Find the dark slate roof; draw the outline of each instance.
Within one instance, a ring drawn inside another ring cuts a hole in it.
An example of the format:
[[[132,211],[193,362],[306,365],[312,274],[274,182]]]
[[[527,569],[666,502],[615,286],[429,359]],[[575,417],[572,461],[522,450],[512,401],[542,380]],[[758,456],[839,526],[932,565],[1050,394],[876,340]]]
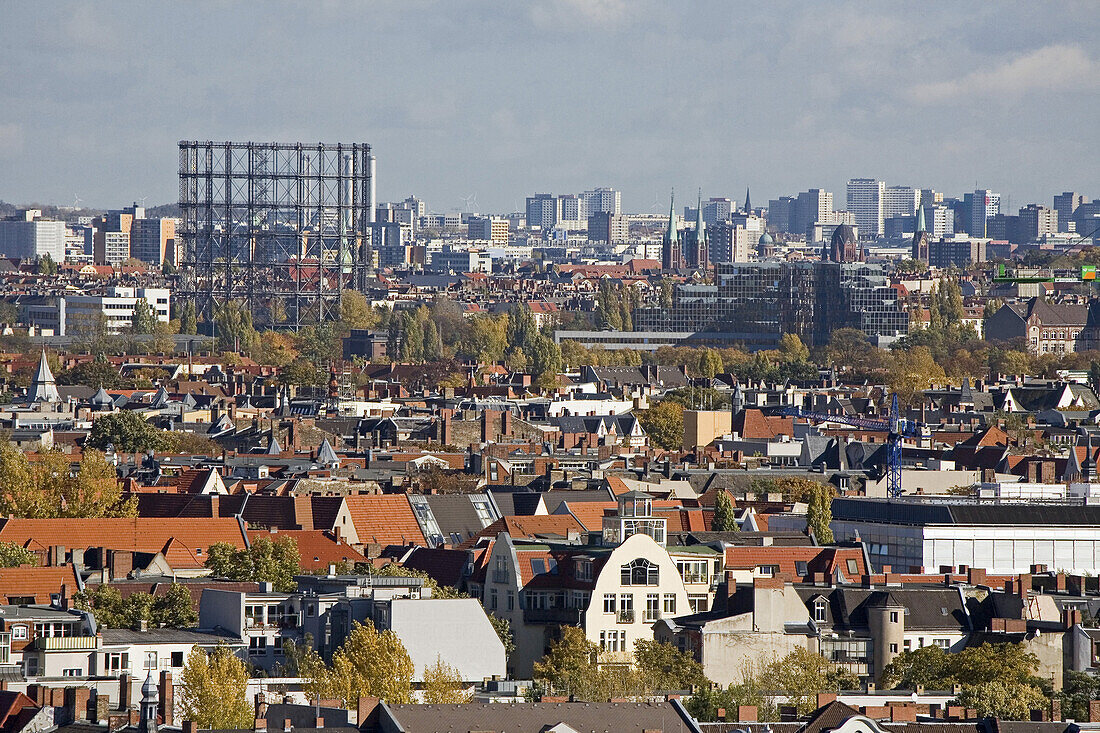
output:
[[[833,629],[868,629],[867,609],[877,607],[901,606],[906,609],[905,627],[909,629],[928,629],[969,630],[970,621],[958,589],[953,588],[918,586],[894,587],[887,589],[875,589],[848,587],[825,588],[812,586],[798,586],[797,591],[803,602],[808,604],[815,597],[822,596],[827,599],[831,625]]]
[[[689,733],[695,729],[691,718],[677,701],[661,703],[600,703],[596,702],[438,705],[388,705],[381,712],[382,717],[390,714],[405,733],[467,733],[471,731],[506,731],[510,733],[538,733],[562,722],[580,733],[601,733],[612,730],[618,733],[641,733],[646,730],[659,729],[666,733]]]
[[[418,547],[413,549],[403,563],[406,568],[422,571],[426,573],[440,584],[450,586],[458,586],[463,579],[463,572],[468,560],[468,554],[466,550],[455,550],[439,548],[431,549]]]
[[[488,503],[488,499],[480,495],[473,496],[462,494],[438,494],[425,497],[440,530],[443,535],[449,541],[452,534],[457,534],[462,542],[475,536],[489,524],[479,518],[472,503],[471,498]]]

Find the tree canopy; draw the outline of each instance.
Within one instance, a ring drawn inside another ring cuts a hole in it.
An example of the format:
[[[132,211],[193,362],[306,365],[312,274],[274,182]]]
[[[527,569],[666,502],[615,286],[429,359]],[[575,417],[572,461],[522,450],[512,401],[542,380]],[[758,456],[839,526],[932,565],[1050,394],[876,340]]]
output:
[[[93,612],[98,626],[106,628],[138,628],[143,621],[153,627],[188,628],[197,623],[197,614],[193,606],[190,593],[183,584],[172,583],[164,596],[157,596],[141,592],[131,594],[124,599],[116,588],[105,583],[75,594],[75,607]]]
[[[138,413],[130,411],[117,411],[98,416],[93,422],[87,441],[86,446],[103,451],[112,445],[116,452],[134,453],[148,451],[163,451],[169,449],[170,443],[164,431],[158,429],[142,418]]]
[[[248,548],[237,548],[227,543],[216,543],[209,548],[205,565],[215,576],[240,581],[271,582],[276,590],[291,591],[296,587],[292,577],[300,572],[300,558],[296,541],[284,534],[273,541],[267,537],[260,537],[253,541]]]
[[[338,699],[345,705],[354,705],[360,696],[375,696],[390,704],[401,704],[412,702],[412,680],[414,670],[411,658],[397,635],[391,630],[378,631],[369,619],[364,625],[354,621],[351,632],[342,645],[333,655],[331,668],[314,663],[307,665],[309,680],[305,688],[313,699]]]
[[[133,500],[123,501],[121,488],[114,467],[108,463],[102,453],[92,450],[85,450],[76,471],[72,469],[70,457],[56,450],[41,452],[33,463],[10,443],[0,444],[0,513],[26,518],[56,518],[61,517],[84,518],[136,516],[136,504]]]
[[[208,654],[199,647],[195,647],[189,656],[180,676],[179,687],[181,718],[196,722],[201,730],[250,729],[254,719],[254,708],[247,695],[247,685],[249,678],[249,669],[245,662],[234,655],[227,646],[221,645]]]

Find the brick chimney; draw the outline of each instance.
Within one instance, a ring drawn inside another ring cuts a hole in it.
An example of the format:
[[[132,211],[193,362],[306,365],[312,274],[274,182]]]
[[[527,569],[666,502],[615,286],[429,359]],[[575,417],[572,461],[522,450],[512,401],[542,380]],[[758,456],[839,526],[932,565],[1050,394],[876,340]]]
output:
[[[170,726],[174,724],[175,717],[174,712],[174,686],[172,672],[165,670],[160,672],[159,693],[159,698],[158,713],[165,726]]]

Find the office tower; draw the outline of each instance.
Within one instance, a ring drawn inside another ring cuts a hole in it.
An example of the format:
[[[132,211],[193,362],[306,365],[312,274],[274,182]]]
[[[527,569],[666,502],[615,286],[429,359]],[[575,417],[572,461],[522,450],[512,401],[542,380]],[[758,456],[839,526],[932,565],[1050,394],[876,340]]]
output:
[[[13,217],[0,221],[0,254],[9,257],[33,260],[48,254],[57,263],[63,262],[65,258],[66,228],[64,222],[41,219],[41,212],[37,209],[24,211]]]
[[[1078,194],[1074,192],[1064,192],[1059,195],[1055,195],[1053,208],[1058,212],[1059,231],[1068,231],[1068,222],[1072,220],[1077,209],[1086,200],[1084,195]]]
[[[597,211],[590,214],[588,218],[587,236],[588,241],[613,243],[625,241],[629,238],[629,223],[625,216],[618,215],[603,211]]]
[[[833,193],[819,189],[811,189],[807,191],[799,193],[794,206],[792,208],[789,220],[789,233],[803,236],[818,222],[824,222],[828,220],[833,210]]]
[[[885,182],[874,179],[864,178],[849,179],[847,186],[847,208],[855,217],[856,225],[863,236],[872,237],[878,237],[884,233],[884,212]]]
[[[987,261],[987,242],[983,239],[939,239],[929,242],[929,256],[927,260],[932,267],[942,268],[953,267],[965,267],[971,264]]]
[[[930,226],[929,232],[932,239],[940,239],[953,237],[955,232],[955,212],[949,207],[941,204],[930,207],[925,207],[926,221]]]
[[[572,194],[558,196],[559,201],[557,207],[559,218],[555,225],[571,229],[579,229],[586,225],[588,215],[586,199],[582,195]]]
[[[967,214],[966,224],[968,233],[973,237],[987,237],[987,221],[999,213],[999,207],[1000,195],[989,190],[978,189],[973,193],[964,194],[964,208]]]
[[[161,265],[168,261],[174,264],[178,262],[178,254],[176,250],[176,220],[171,218],[141,218],[133,220],[130,230],[130,256],[149,264]]]
[[[785,196],[778,199],[770,200],[768,204],[767,217],[769,225],[777,231],[786,233],[791,231],[790,224],[793,209],[796,205],[796,197]]]
[[[584,200],[587,214],[590,215],[597,212],[606,212],[615,215],[621,214],[621,192],[609,187],[600,187],[584,192],[581,196]]]
[[[1019,210],[1019,234],[1022,242],[1028,242],[1057,234],[1059,230],[1059,212],[1055,209],[1036,204],[1029,204]]]
[[[717,222],[726,220],[731,214],[737,210],[736,204],[732,199],[721,197],[713,197],[702,204],[703,220],[706,226],[712,226]]]
[[[736,215],[730,219],[718,222],[708,229],[709,255],[711,263],[726,262],[748,262],[764,232],[763,220],[756,216]]]
[[[529,229],[537,227],[544,229],[553,228],[561,218],[560,199],[551,194],[537,194],[526,199],[526,215],[527,225]]]
[[[923,205],[927,212],[935,206],[943,203],[943,194],[932,189],[927,188],[919,190],[920,205]]]
[[[883,218],[890,218],[904,216],[913,216],[921,202],[921,190],[906,186],[887,186],[883,201]]]
[[[680,286],[675,290],[673,308],[650,307],[635,309],[634,330],[697,332],[725,335],[752,348],[774,348],[783,334],[795,333],[810,347],[826,344],[833,330],[847,327],[859,329],[869,336],[891,339],[906,335],[909,327],[908,314],[880,266],[861,263],[805,262],[720,263],[715,265],[717,286]]]
[[[667,270],[680,269],[684,267],[682,244],[679,237],[674,211],[674,195],[670,200],[670,208],[667,226],[662,243],[662,269]]]

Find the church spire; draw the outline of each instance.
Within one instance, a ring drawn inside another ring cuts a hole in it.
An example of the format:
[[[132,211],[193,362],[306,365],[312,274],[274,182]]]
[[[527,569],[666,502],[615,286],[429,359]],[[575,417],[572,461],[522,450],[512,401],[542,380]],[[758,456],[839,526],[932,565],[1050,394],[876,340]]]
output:
[[[927,232],[925,213],[923,202],[918,207],[915,231],[916,233]]]
[[[667,242],[672,243],[676,243],[678,239],[678,234],[676,226],[674,211],[674,188],[670,195],[670,208],[668,224],[666,235]]]
[[[698,194],[697,212],[695,234],[697,244],[700,245],[705,241],[705,224],[703,218],[703,211],[701,201],[701,187]]]
[[[752,209],[751,204],[749,186],[746,187],[746,192],[744,208],[745,213],[750,214],[752,213]]]
[[[39,365],[32,382],[30,394],[30,401],[37,402],[57,403],[61,401],[52,372],[49,366],[45,349],[43,348]]]

